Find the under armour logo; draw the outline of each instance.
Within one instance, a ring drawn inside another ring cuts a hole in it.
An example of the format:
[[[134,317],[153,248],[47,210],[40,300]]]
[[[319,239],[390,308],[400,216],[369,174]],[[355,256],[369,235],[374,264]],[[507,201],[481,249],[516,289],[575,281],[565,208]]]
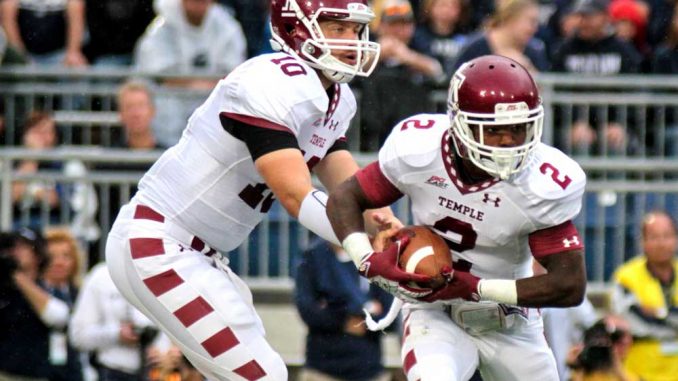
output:
[[[328,120],[330,121],[326,121],[327,128],[332,131],[336,131],[337,128],[339,124],[339,121],[333,120]]]
[[[580,244],[578,237],[579,236],[573,236],[572,239],[568,239],[566,238],[562,241],[565,248],[569,248],[574,245],[575,246],[579,246]]]
[[[499,204],[501,200],[499,197],[493,198],[495,199],[490,198],[490,194],[488,193],[484,193],[484,197],[482,201],[485,203],[489,204],[490,202],[494,203],[495,208],[496,207],[499,207]]]

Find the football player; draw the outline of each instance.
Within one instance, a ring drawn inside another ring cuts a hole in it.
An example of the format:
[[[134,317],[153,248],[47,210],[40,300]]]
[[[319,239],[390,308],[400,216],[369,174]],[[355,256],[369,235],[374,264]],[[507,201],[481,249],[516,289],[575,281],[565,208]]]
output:
[[[253,307],[251,293],[243,281],[232,272],[222,254],[238,247],[261,220],[276,198],[303,225],[323,238],[339,243],[332,230],[325,212],[326,194],[312,187],[310,170],[314,171],[329,191],[359,169],[347,148],[345,133],[356,110],[355,98],[346,83],[356,76],[369,76],[377,60],[379,45],[369,41],[368,23],[375,17],[366,0],[272,0],[271,5],[272,44],[281,52],[256,57],[246,61],[218,83],[209,97],[191,116],[178,144],[166,151],[141,180],[138,193],[120,212],[108,237],[106,259],[115,284],[129,301],[153,320],[179,345],[186,356],[207,378],[214,380],[287,380],[287,372],[283,360],[265,340],[262,323]],[[395,280],[412,279],[399,273]]]
[[[571,220],[579,213],[586,176],[577,163],[558,150],[540,142],[544,112],[536,84],[526,69],[513,60],[499,56],[484,56],[465,63],[453,76],[449,87],[448,114],[420,114],[404,120],[396,125],[378,155],[378,160],[359,171],[331,194],[327,208],[331,223],[344,248],[358,265],[366,258],[372,258],[364,272],[385,271],[384,267],[397,267],[394,256],[378,263],[373,258],[384,253],[373,253],[360,217],[363,210],[388,205],[405,195],[410,197],[414,224],[428,226],[446,239],[454,264],[453,269],[442,269],[448,284],[413,302],[405,304],[404,337],[401,355],[408,380],[468,380],[478,366],[485,381],[536,380],[558,380],[556,364],[543,335],[543,326],[538,307],[579,305],[584,295],[586,282],[582,240]],[[531,263],[534,258],[548,270],[546,274],[533,277]]]

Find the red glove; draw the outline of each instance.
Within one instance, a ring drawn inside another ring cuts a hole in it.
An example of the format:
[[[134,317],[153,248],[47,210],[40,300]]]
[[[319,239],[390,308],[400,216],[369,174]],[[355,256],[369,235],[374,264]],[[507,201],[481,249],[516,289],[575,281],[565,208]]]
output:
[[[362,259],[359,269],[360,274],[387,291],[404,299],[412,301],[412,299],[420,298],[431,293],[431,289],[424,289],[414,288],[406,285],[407,282],[416,282],[427,283],[431,281],[431,277],[425,275],[410,273],[405,271],[399,267],[398,262],[401,253],[409,242],[409,237],[404,235],[397,239],[382,252],[373,252],[369,254]]]
[[[454,271],[451,267],[447,266],[440,272],[447,279],[447,284],[443,287],[436,289],[430,294],[419,299],[426,302],[432,302],[440,300],[447,300],[461,298],[470,301],[479,301],[480,298],[478,290],[478,284],[481,279],[468,272],[458,271]]]

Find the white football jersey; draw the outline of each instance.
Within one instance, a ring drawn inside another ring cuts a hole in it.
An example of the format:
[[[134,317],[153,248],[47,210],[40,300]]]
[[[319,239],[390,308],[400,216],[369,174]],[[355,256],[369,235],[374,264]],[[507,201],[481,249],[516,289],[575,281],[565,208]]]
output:
[[[454,261],[466,261],[472,273],[482,278],[505,279],[517,279],[531,276],[531,250],[528,243],[529,235],[535,231],[559,225],[572,219],[578,214],[585,185],[585,175],[579,165],[560,151],[544,144],[539,144],[531,154],[525,169],[507,181],[491,180],[470,187],[458,179],[453,163],[454,153],[448,130],[450,122],[447,115],[433,114],[422,114],[402,121],[393,130],[379,153],[379,166],[385,177],[403,193],[410,197],[414,223],[433,227],[448,240]],[[563,239],[563,250],[574,243]]]
[[[336,141],[345,138],[345,133],[356,110],[356,100],[347,84],[335,84],[334,96],[331,102],[315,71],[303,62],[283,53],[274,53],[255,57],[243,63],[218,83],[208,98],[191,116],[179,142],[164,153],[141,180],[135,200],[160,212],[169,220],[198,236],[215,250],[228,251],[238,247],[261,220],[272,204],[274,197],[255,168],[252,158],[245,144],[225,131],[220,122],[220,114],[262,128],[288,131],[294,135],[310,169],[323,158]]]

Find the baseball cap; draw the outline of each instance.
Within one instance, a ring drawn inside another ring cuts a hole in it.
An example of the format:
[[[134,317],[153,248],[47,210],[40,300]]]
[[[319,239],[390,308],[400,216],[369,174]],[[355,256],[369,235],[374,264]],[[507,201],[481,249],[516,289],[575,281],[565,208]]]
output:
[[[574,5],[572,9],[573,13],[587,14],[598,13],[607,13],[608,4],[608,0],[578,0]]]
[[[384,6],[382,10],[381,17],[381,21],[383,22],[406,21],[410,21],[414,20],[414,14],[410,3],[406,0],[392,0],[387,2]]]

